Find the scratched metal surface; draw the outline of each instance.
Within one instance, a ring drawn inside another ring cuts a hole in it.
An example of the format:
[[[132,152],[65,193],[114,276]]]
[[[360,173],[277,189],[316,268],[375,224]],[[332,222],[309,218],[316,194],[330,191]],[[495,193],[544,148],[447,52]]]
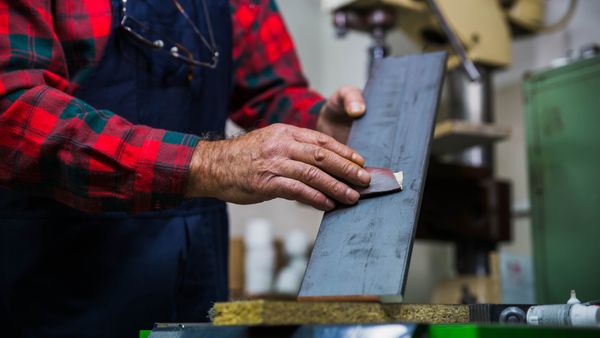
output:
[[[439,52],[384,59],[373,74],[364,91],[367,102],[367,112],[364,118],[354,122],[349,139],[349,145],[364,155],[367,166],[384,167],[404,172],[404,190],[393,194],[361,200],[356,206],[337,209],[324,215],[298,298],[317,297],[371,296],[383,297],[403,295],[427,167],[429,150],[446,62],[446,53]]]

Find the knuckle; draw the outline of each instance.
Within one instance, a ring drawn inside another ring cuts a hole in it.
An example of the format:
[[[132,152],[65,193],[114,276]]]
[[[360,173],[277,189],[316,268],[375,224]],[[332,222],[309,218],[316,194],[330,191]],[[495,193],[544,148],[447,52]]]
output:
[[[325,202],[326,198],[320,193],[316,191],[312,193],[309,196],[311,200],[320,204],[326,203]]]
[[[287,154],[290,148],[291,142],[288,142],[291,131],[287,125],[281,124],[275,124],[270,127],[273,127],[271,131],[264,140],[262,146],[263,152],[272,156],[277,155]]]
[[[270,127],[273,133],[272,134],[276,135],[280,134],[285,131],[283,130],[285,129],[283,125],[279,124],[275,124]]]
[[[352,153],[353,152],[346,147],[347,146],[342,145],[338,147],[336,147],[335,151],[337,155],[344,158],[349,159]]]
[[[277,157],[281,155],[286,154],[288,146],[286,142],[280,142],[277,137],[273,137],[264,142],[261,148],[263,153],[268,158],[272,158]]]
[[[338,194],[343,190],[343,188],[341,184],[337,182],[333,182],[331,185],[331,189],[330,187],[331,192],[337,195]]]
[[[326,158],[326,153],[324,149],[319,147],[317,147],[314,151],[314,159],[316,163],[318,163],[323,162]]]
[[[275,128],[276,132],[280,135],[288,134],[292,132],[292,126],[285,124],[279,123],[277,123],[273,125]]]
[[[281,124],[277,123],[279,124],[274,124],[268,127],[269,132],[268,135],[268,139],[271,140],[276,140],[283,136],[286,132],[286,125]]]
[[[276,155],[280,152],[280,148],[282,147],[276,143],[271,141],[267,141],[262,147],[262,151],[266,156],[267,157],[272,157]]]
[[[330,141],[330,137],[322,133],[319,133],[317,137],[317,141],[318,145],[322,146],[326,146]]]
[[[296,181],[288,184],[288,190],[292,196],[297,197],[301,195],[302,191],[302,190],[301,186],[299,182]]]
[[[319,175],[319,172],[317,168],[312,166],[310,166],[306,171],[304,177],[305,175],[305,180],[308,182],[312,182],[316,181]]]
[[[343,166],[343,171],[344,175],[349,176],[350,176],[353,174],[355,165],[349,162],[346,162]]]

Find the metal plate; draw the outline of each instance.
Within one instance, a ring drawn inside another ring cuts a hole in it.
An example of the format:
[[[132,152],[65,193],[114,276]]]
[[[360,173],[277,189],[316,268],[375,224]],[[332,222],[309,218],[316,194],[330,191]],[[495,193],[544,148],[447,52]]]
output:
[[[384,59],[375,70],[364,91],[367,102],[367,111],[364,117],[354,122],[349,138],[349,145],[365,157],[367,166],[382,167],[404,172],[404,183],[402,192],[362,200],[354,207],[338,208],[324,215],[299,295],[299,299],[358,299],[400,301],[404,291],[429,154],[429,150],[446,63],[446,53],[440,52]]]

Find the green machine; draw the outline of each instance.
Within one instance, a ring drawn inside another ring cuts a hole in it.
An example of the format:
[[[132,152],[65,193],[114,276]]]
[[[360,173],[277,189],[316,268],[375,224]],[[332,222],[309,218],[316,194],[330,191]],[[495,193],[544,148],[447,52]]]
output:
[[[526,78],[524,88],[526,112],[527,147],[528,151],[535,273],[536,301],[543,304],[563,303],[570,289],[575,289],[580,300],[600,299],[600,56],[589,55],[584,59],[580,59],[559,67],[534,73]]]

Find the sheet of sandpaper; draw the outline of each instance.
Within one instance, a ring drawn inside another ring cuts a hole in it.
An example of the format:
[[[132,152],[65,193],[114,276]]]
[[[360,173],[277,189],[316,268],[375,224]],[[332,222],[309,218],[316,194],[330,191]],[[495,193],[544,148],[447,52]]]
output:
[[[364,91],[367,107],[365,116],[354,122],[350,133],[348,145],[355,149],[365,158],[367,166],[390,168],[393,172],[404,171],[403,191],[361,200],[354,206],[337,208],[324,215],[302,284],[298,299],[373,300],[400,302],[403,296],[428,162],[429,151],[446,64],[446,52],[424,54],[386,58],[374,70]]]

